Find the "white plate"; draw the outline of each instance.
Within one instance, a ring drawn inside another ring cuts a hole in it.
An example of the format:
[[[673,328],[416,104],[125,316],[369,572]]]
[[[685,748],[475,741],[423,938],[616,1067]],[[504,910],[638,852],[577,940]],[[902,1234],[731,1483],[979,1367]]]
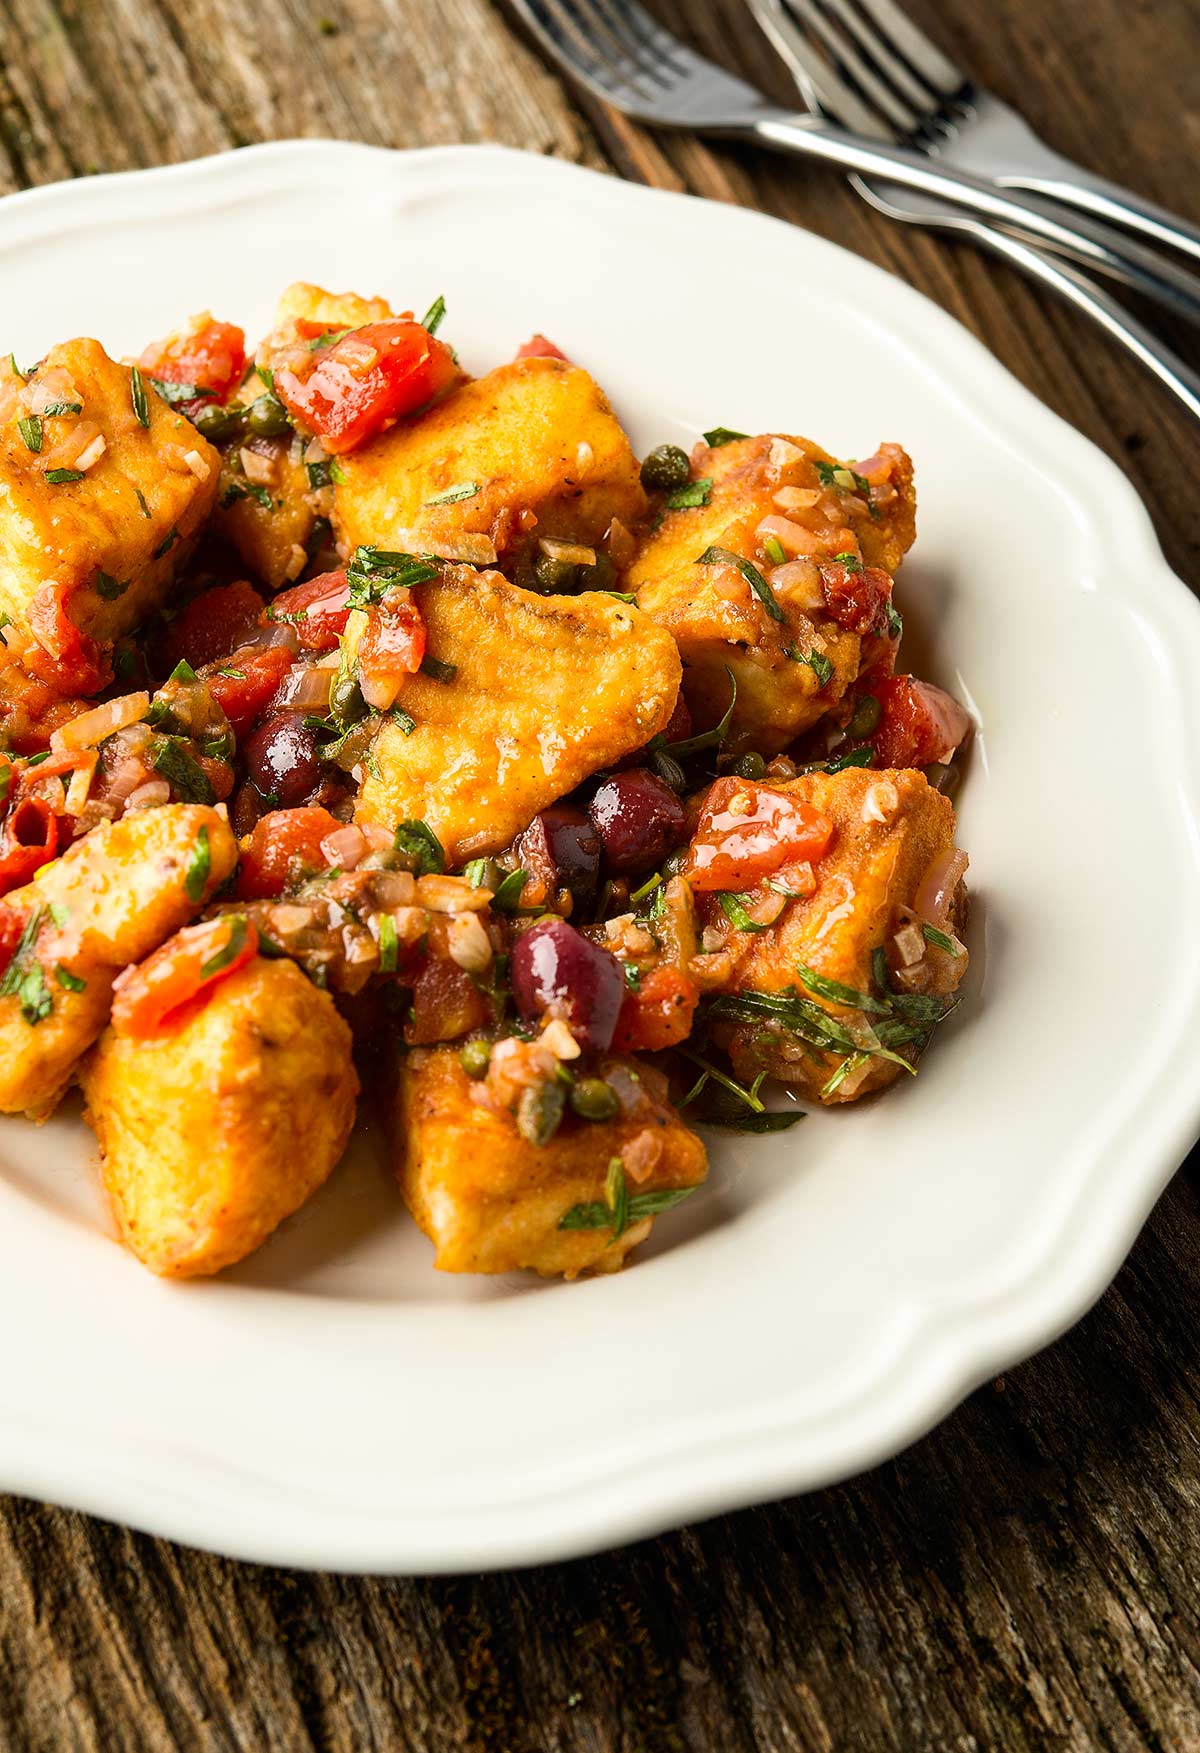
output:
[[[654,1245],[618,1278],[566,1286],[440,1278],[366,1140],[315,1201],[244,1267],[211,1284],[165,1285],[113,1244],[99,1206],[86,1135],[73,1112],[39,1132],[15,1121],[0,1128],[0,1329],[6,1334],[0,1484],[245,1558],[353,1570],[447,1570],[558,1558],[843,1476],[910,1443],[984,1377],[1044,1344],[1078,1316],[1108,1281],[1197,1128],[1200,611],[1164,563],[1142,505],[1114,466],[1025,392],[970,335],[911,289],[828,243],[749,212],[641,189],[553,161],[475,147],[397,154],[307,141],[17,195],[0,205],[0,305],[19,360],[79,331],[131,351],[199,306],[262,331],[280,287],[301,277],[423,306],[444,292],[448,333],[470,369],[485,370],[539,328],[598,374],[642,447],[714,426],[797,430],[850,457],[897,438],[916,456],[921,536],[899,584],[913,651],[977,710],[983,727],[960,808],[975,897],[968,996],[913,1084],[872,1105],[814,1117],[785,1138],[716,1143],[710,1189],[661,1223]]]

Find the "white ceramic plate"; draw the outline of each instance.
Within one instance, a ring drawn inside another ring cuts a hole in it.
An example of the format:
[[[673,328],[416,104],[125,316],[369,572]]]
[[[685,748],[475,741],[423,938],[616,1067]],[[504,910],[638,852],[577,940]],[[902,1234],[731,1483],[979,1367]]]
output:
[[[711,1188],[661,1223],[654,1244],[618,1278],[566,1286],[440,1278],[366,1138],[320,1196],[244,1267],[211,1284],[162,1284],[114,1245],[95,1188],[89,1137],[73,1111],[38,1132],[16,1121],[0,1127],[0,1329],[6,1334],[0,1484],[248,1559],[357,1570],[443,1570],[553,1559],[848,1475],[910,1443],[983,1378],[1052,1339],[1100,1293],[1197,1130],[1200,610],[1163,562],[1144,509],[1113,465],[1024,391],[963,329],[909,288],[828,243],[749,212],[644,190],[552,161],[473,147],[401,154],[308,141],[22,194],[0,204],[2,343],[24,360],[81,331],[128,352],[202,305],[260,332],[284,283],[302,277],[423,306],[445,293],[448,333],[470,369],[485,370],[539,328],[600,377],[642,448],[714,425],[801,431],[846,456],[898,438],[915,454],[921,536],[899,584],[912,654],[976,708],[982,727],[960,809],[975,898],[968,993],[913,1084],[859,1110],[817,1115],[783,1138],[714,1143]]]

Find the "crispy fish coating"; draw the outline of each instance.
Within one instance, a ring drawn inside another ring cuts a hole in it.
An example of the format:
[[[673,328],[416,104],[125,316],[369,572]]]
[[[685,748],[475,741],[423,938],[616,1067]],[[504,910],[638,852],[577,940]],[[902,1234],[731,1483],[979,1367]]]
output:
[[[712,482],[707,505],[665,511],[659,524],[646,531],[624,581],[646,613],[676,637],[685,665],[684,691],[698,726],[707,727],[719,721],[730,701],[729,670],[739,689],[728,745],[775,754],[829,711],[861,671],[881,654],[886,622],[868,630],[852,602],[831,600],[820,563],[839,560],[836,576],[845,583],[847,556],[852,591],[860,578],[874,600],[886,601],[890,578],[916,533],[911,461],[897,446],[885,446],[865,465],[871,480],[839,463],[809,440],[770,434],[709,448],[701,443],[692,455],[692,476]],[[770,585],[781,616],[775,619],[743,572],[729,560],[700,563],[712,548],[750,563]]]
[[[503,560],[533,537],[549,537],[593,547],[602,543],[614,518],[630,526],[646,509],[637,460],[604,394],[587,372],[558,359],[536,358],[510,363],[460,386],[427,412],[408,418],[340,462],[346,480],[335,489],[334,530],[347,552],[364,543],[487,563]]]
[[[0,996],[0,1111],[44,1119],[61,1099],[79,1060],[107,1023],[112,983],[119,969],[140,960],[198,914],[236,866],[237,844],[223,813],[205,806],[178,804],[136,812],[93,831],[44,868],[26,886],[10,893],[1,904],[37,928],[10,967],[2,983],[11,989]],[[201,849],[206,842],[208,869],[204,875]]]
[[[866,1024],[887,1039],[892,1026],[912,1021],[903,1008],[907,996],[946,1000],[961,982],[970,958],[957,938],[953,955],[926,941],[920,927],[930,878],[949,870],[956,892],[949,925],[942,918],[941,929],[950,933],[966,902],[960,879],[966,856],[954,856],[955,814],[950,802],[917,771],[848,769],[836,774],[810,774],[771,788],[809,802],[835,825],[831,847],[812,869],[816,887],[805,898],[788,900],[768,930],[742,931],[727,919],[713,896],[698,896],[706,943],[731,957],[731,973],[721,993],[794,994],[819,1006],[857,1036]],[[825,1096],[826,1084],[853,1052],[819,1051],[781,1020],[766,1017],[716,1021],[713,1036],[727,1048],[739,1075],[750,1081],[763,1070],[814,1099],[843,1103],[886,1086],[902,1073],[901,1065],[869,1053]],[[877,1001],[870,1011],[835,1002],[800,978],[800,967]],[[884,1006],[873,957],[880,948],[886,953],[891,990],[902,997],[896,1011]],[[911,1061],[924,1043],[910,1038],[895,1042],[901,1056]],[[908,922],[913,922],[914,940],[896,941]]]
[[[10,362],[0,368],[0,407],[8,410],[0,425],[0,608],[54,660],[62,659],[73,633],[103,650],[161,606],[210,512],[216,496],[220,457],[184,416],[166,404],[144,380],[146,425],[137,417],[130,369],[111,360],[97,340],[81,338],[53,347],[27,383],[14,384]],[[42,413],[30,427],[31,412],[51,395],[50,407],[80,408],[81,412]],[[67,462],[81,434],[89,442]]]
[[[88,1117],[99,1142],[105,1187],[124,1243],[155,1273],[168,1277],[208,1276],[248,1255],[323,1183],[339,1160],[353,1128],[358,1084],[351,1056],[351,1033],[327,994],[318,990],[291,961],[256,959],[213,987],[210,998],[165,1038],[141,1042],[107,1030],[80,1070]]]
[[[456,1047],[438,1047],[405,1054],[399,1069],[393,1119],[397,1173],[406,1203],[420,1228],[436,1246],[436,1268],[447,1272],[492,1274],[520,1270],[573,1278],[580,1273],[619,1270],[629,1252],[650,1234],[653,1217],[638,1218],[616,1239],[609,1228],[560,1230],[560,1219],[575,1206],[604,1201],[609,1164],[640,1134],[651,1133],[662,1147],[647,1178],[628,1184],[633,1194],[694,1187],[704,1181],[708,1166],[704,1144],[686,1128],[658,1088],[659,1080],[644,1067],[637,1068],[646,1094],[646,1113],[632,1120],[568,1123],[541,1147],[522,1138],[512,1117],[477,1104]]]
[[[423,819],[438,834],[452,868],[478,854],[503,849],[541,811],[593,773],[641,747],[667,724],[679,692],[680,664],[674,641],[637,611],[602,593],[546,598],[519,589],[499,575],[454,568],[411,592],[428,628],[428,650],[436,660],[457,666],[447,681],[420,673],[407,680],[400,703],[416,723],[410,734],[390,718],[384,720],[358,800],[356,821],[390,827],[409,817]]]

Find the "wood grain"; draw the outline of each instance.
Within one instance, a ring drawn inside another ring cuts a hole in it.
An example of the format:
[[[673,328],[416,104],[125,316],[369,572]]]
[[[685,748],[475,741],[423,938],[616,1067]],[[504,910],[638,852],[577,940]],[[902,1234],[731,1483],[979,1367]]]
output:
[[[933,1435],[863,1480],[573,1564],[479,1578],[420,1581],[309,1576],[222,1561],[67,1512],[9,1499],[0,1509],[0,1745],[16,1749],[411,1749],[416,1753],[642,1753],[840,1750],[1185,1749],[1200,1747],[1200,1158],[1166,1194],[1113,1289],[1070,1337],[976,1395]],[[498,140],[784,215],[899,273],[962,319],[1044,400],[1118,459],[1150,506],[1169,558],[1194,585],[1200,566],[1200,497],[1195,490],[1195,435],[1170,403],[1075,318],[981,255],[888,224],[830,175],[743,149],[658,137],[566,95],[497,8],[476,0],[99,0],[0,0],[0,190],[193,156],[260,139],[323,134],[400,146],[455,140]],[[1059,148],[1196,216],[1195,156],[1200,142],[1200,10],[1189,0],[947,0],[913,10]],[[736,0],[699,0],[680,21],[701,47],[787,94]]]

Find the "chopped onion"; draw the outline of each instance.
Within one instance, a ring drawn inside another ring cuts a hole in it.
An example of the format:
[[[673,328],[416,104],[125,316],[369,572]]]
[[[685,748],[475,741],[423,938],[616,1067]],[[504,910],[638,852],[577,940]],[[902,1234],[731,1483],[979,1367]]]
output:
[[[97,433],[90,443],[77,455],[74,467],[83,472],[87,472],[103,455],[107,448],[107,442],[102,433]]]
[[[378,362],[379,354],[375,347],[352,334],[341,341],[338,345],[338,362],[346,365],[355,376],[362,376]]]
[[[642,1184],[649,1179],[663,1156],[664,1145],[661,1134],[645,1127],[625,1143],[621,1151],[621,1159],[626,1174],[636,1183]]]
[[[495,545],[491,538],[481,533],[461,532],[451,539],[441,541],[424,538],[419,545],[421,551],[430,553],[437,557],[472,565],[493,565],[497,558]]]
[[[86,805],[99,760],[98,754],[92,749],[81,755],[66,791],[65,804],[65,814],[78,818]]]
[[[590,468],[594,460],[594,453],[592,445],[586,441],[578,441],[576,453],[576,461],[578,469],[582,472]]]
[[[211,466],[196,448],[185,452],[185,461],[193,474],[202,482],[207,481],[211,473]]]
[[[67,752],[94,747],[114,733],[142,720],[149,707],[149,694],[145,691],[138,691],[107,702],[67,722],[52,733],[49,745],[54,752]]]
[[[412,907],[415,901],[416,889],[416,880],[410,871],[381,871],[373,877],[373,893],[378,906],[384,911],[394,912],[398,909]],[[378,843],[373,837],[379,830],[368,826],[363,831],[372,850],[379,850]],[[394,836],[383,830],[387,849],[392,847]]]
[[[315,436],[308,444],[303,453],[303,459],[306,464],[312,466],[324,461],[327,454],[320,439]]]
[[[789,440],[777,436],[772,438],[769,455],[769,464],[778,469],[782,469],[804,459],[804,451]]]
[[[446,914],[473,913],[481,911],[488,905],[488,891],[475,889],[463,878],[440,875],[427,875],[417,880],[416,887],[417,898],[421,905],[433,912]]]
[[[381,712],[386,711],[393,705],[401,690],[405,679],[403,675],[372,674],[360,669],[359,684],[364,700],[373,710]]]
[[[596,550],[592,547],[547,537],[539,539],[538,546],[543,555],[552,560],[572,564],[591,566],[596,564]]]
[[[261,454],[247,446],[241,448],[239,454],[243,470],[248,480],[257,485],[270,486],[275,480],[275,457]]]
[[[332,678],[332,670],[313,665],[293,666],[284,678],[274,699],[273,711],[291,706],[302,711],[328,711]]]
[[[811,558],[800,558],[785,563],[768,572],[768,580],[776,594],[805,612],[826,610],[826,598],[819,570]]]
[[[321,851],[330,868],[337,867],[347,871],[355,869],[367,850],[367,843],[361,830],[353,825],[347,825],[330,832],[320,843]]]
[[[483,974],[490,966],[492,959],[492,946],[486,930],[479,916],[474,913],[460,913],[451,918],[448,939],[449,954],[453,961],[468,974]],[[561,1028],[574,1052],[556,1050],[556,1056],[561,1059],[575,1057],[579,1051],[564,1024],[550,1024],[551,1028]]]
[[[909,922],[896,933],[893,940],[898,955],[904,969],[913,966],[923,958],[925,953],[925,939],[919,928]]]
[[[913,901],[913,910],[917,916],[939,928],[944,927],[955,893],[968,865],[967,855],[962,851],[952,848],[932,862],[921,881]]]
[[[270,911],[270,923],[273,934],[286,938],[295,938],[315,922],[315,910],[310,906],[288,903],[273,906]]]
[[[80,467],[86,469],[104,450],[103,434],[97,423],[82,418],[73,424],[51,451],[43,453],[42,462],[47,469],[62,467]],[[100,441],[100,450],[86,463],[81,459],[96,445]]]
[[[772,514],[761,520],[756,533],[763,542],[773,536],[793,557],[813,555],[819,552],[822,545],[819,539],[812,531],[790,519],[777,514]]]
[[[864,795],[861,811],[862,822],[887,822],[896,812],[899,806],[899,797],[894,783],[889,780],[882,780],[870,786]]]
[[[81,403],[83,399],[78,391],[74,380],[65,367],[57,366],[39,372],[25,388],[25,400],[30,412],[39,415],[43,414],[47,408],[59,403]]]
[[[162,806],[170,802],[171,792],[169,784],[161,779],[155,779],[137,787],[125,800],[125,808],[127,812],[145,808]]]
[[[791,486],[786,486],[776,491],[773,496],[773,501],[780,511],[791,513],[812,509],[823,496],[821,489],[804,489]]]

